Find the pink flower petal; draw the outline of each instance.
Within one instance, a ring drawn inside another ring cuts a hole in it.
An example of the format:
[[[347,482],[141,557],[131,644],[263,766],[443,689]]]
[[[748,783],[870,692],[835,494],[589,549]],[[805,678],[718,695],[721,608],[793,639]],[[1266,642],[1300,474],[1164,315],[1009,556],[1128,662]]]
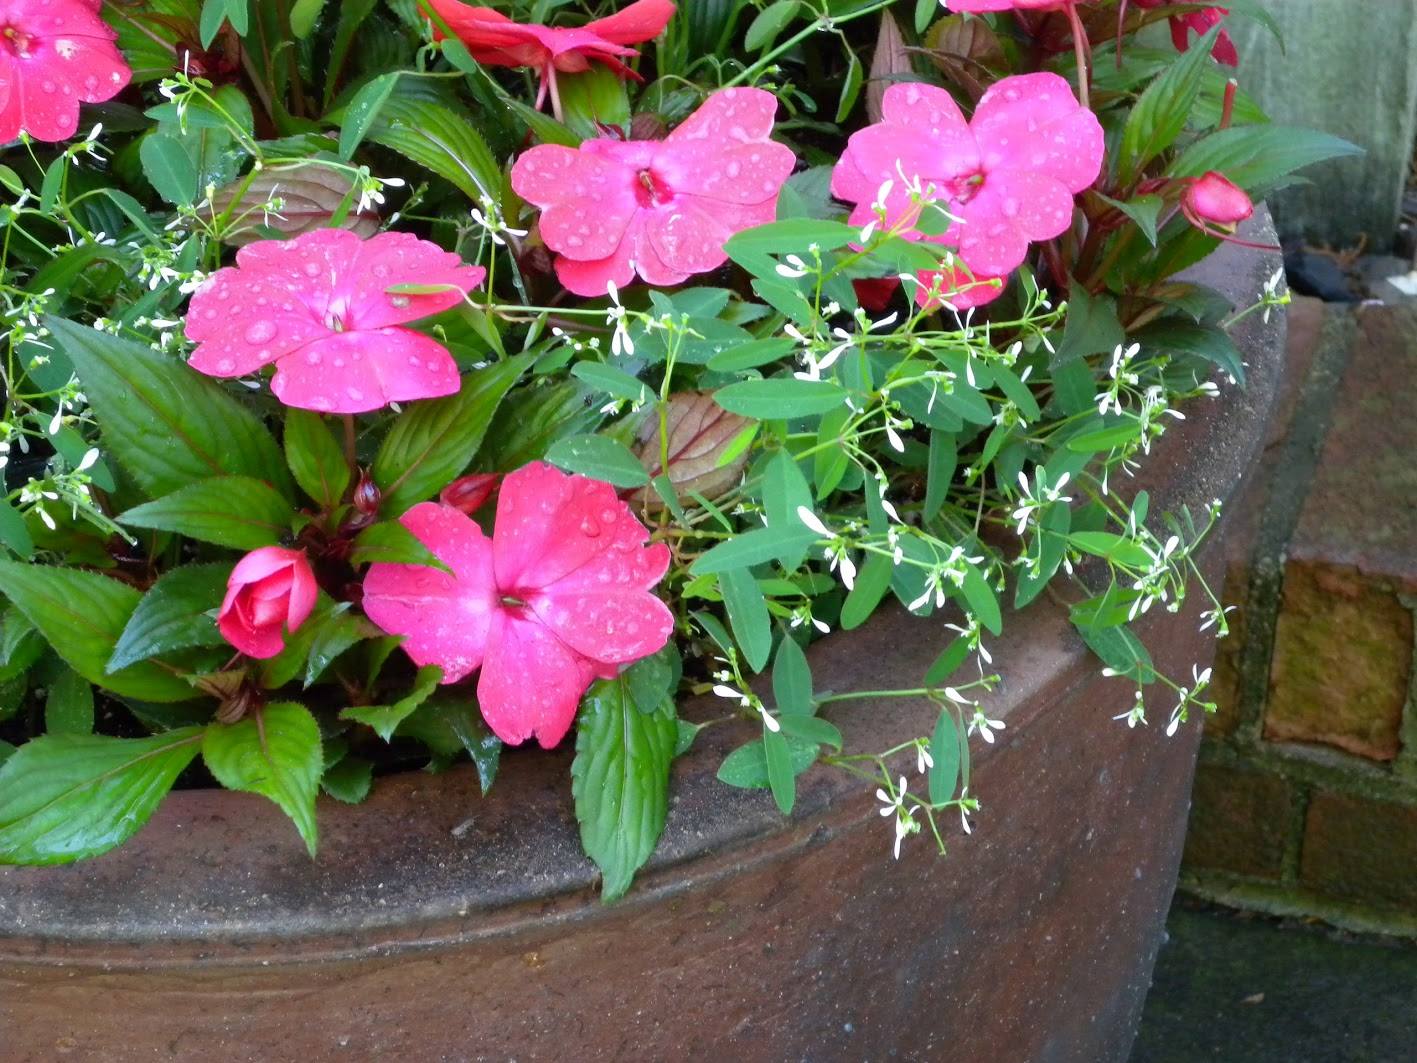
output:
[[[668,0],[638,0],[612,15],[587,23],[584,30],[613,43],[624,45],[640,43],[653,39],[663,31],[676,10],[676,5]]]
[[[967,130],[968,124],[953,97],[944,89],[923,83],[910,82],[893,84],[886,89],[882,99],[882,115],[886,123],[914,128],[921,137],[928,133],[931,139],[939,137],[956,137]]]
[[[381,408],[389,403],[450,395],[459,391],[460,379],[456,363],[444,346],[423,334],[397,327],[374,330],[328,334],[279,360],[271,390],[285,405],[322,412],[357,413]]]
[[[1029,242],[1051,238],[1066,230],[1072,216],[1073,198],[1060,183],[1047,176],[1025,172],[1001,172],[990,176],[983,190],[960,210],[964,222],[959,228],[959,252],[976,273],[988,276],[1006,276],[1024,260]]]
[[[1097,180],[1104,151],[1103,131],[1093,113],[1079,105],[1068,82],[1052,73],[1038,73],[1006,78],[992,86],[981,100],[971,124],[987,171],[1003,168],[1047,173],[1062,182],[1069,192],[1080,192]]]
[[[697,143],[707,154],[720,150],[723,145],[766,140],[770,135],[778,106],[777,98],[769,92],[754,88],[732,88],[718,91],[709,96],[704,103],[665,139],[665,146],[675,150],[690,148]]]
[[[593,678],[590,670],[556,635],[534,619],[523,618],[506,609],[495,612],[486,643],[486,657],[477,688],[479,707],[488,726],[507,744],[520,744],[534,735],[543,748],[553,748],[571,728],[581,697]]]
[[[44,5],[8,0],[0,6],[0,21],[9,35],[0,58],[0,144],[16,138],[22,130],[41,141],[55,142],[71,138],[78,129],[80,102],[98,102],[112,98],[128,84],[132,73],[113,43],[117,34],[100,19],[89,0],[52,0]]]
[[[579,592],[564,592],[554,588],[532,600],[536,616],[569,647],[577,653],[605,664],[621,664],[635,661],[656,652],[665,645],[674,628],[673,615],[662,601],[649,592],[596,590]]]
[[[341,272],[336,294],[348,305],[347,327],[368,330],[411,322],[462,304],[464,294],[482,283],[486,271],[482,267],[466,265],[460,257],[410,233],[384,232],[360,243]],[[426,294],[390,294],[385,290],[394,285],[448,285],[448,290]],[[341,230],[317,230],[331,233]]]
[[[610,550],[630,555],[649,535],[610,484],[564,473],[547,463],[534,462],[506,476],[497,503],[494,555],[498,585],[509,593],[538,591],[561,580]]]
[[[493,615],[497,610],[497,593],[493,574],[492,545],[475,522],[455,508],[422,502],[405,513],[400,522],[453,571],[448,573],[424,566],[383,563],[372,564],[364,579],[363,607],[367,617],[385,632],[406,637],[402,647],[417,664],[441,666],[444,684],[458,681],[482,665]]]
[[[333,334],[312,312],[300,295],[298,280],[231,267],[219,270],[192,297],[184,326],[188,338],[200,344],[188,363],[200,372],[221,378],[246,375],[310,343]],[[306,293],[308,297],[319,298],[315,293]]]
[[[558,278],[569,291],[577,295],[588,297],[604,296],[607,292],[609,282],[613,281],[620,288],[631,283],[635,277],[635,266],[633,257],[636,242],[627,237],[621,243],[614,253],[602,259],[587,261],[578,261],[559,255],[555,261],[555,270]]]
[[[669,140],[655,157],[654,170],[675,192],[730,203],[750,205],[776,200],[783,184],[791,174],[796,162],[795,154],[787,146],[768,141],[733,144],[706,156],[700,147],[690,150]]]

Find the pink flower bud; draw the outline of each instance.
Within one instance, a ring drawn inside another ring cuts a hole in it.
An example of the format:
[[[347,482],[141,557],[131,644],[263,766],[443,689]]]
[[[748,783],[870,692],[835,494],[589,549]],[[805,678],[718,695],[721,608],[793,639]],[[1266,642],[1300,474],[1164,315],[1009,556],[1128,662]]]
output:
[[[228,579],[227,592],[218,615],[218,627],[224,638],[240,651],[251,657],[263,659],[274,657],[284,649],[284,635],[299,628],[309,616],[316,602],[318,587],[307,558],[302,551],[270,546],[252,551],[238,562]]]
[[[1181,210],[1192,224],[1203,229],[1209,225],[1230,227],[1250,217],[1254,209],[1253,202],[1246,192],[1218,172],[1210,171],[1201,177],[1192,179],[1182,193]]]

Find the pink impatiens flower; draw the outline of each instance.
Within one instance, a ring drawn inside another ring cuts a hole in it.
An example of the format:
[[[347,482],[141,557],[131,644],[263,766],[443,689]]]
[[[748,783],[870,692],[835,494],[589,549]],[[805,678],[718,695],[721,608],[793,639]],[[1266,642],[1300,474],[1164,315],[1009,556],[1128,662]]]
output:
[[[39,141],[56,142],[71,138],[78,128],[80,102],[102,102],[115,96],[130,82],[131,70],[114,44],[116,33],[98,16],[102,0],[0,0],[0,145],[16,139],[23,131]]]
[[[549,92],[556,117],[562,116],[556,74],[588,71],[592,59],[608,66],[622,77],[643,80],[621,61],[638,53],[627,45],[649,41],[661,33],[677,9],[670,0],[639,0],[613,15],[571,29],[531,24],[520,24],[493,9],[466,5],[456,0],[421,0],[422,4],[443,19],[477,61],[485,65],[534,68],[540,72],[541,81],[536,106],[541,107]],[[435,37],[443,37],[442,30],[435,29]]]
[[[364,579],[363,607],[368,617],[386,633],[405,636],[402,647],[417,664],[441,666],[444,684],[454,682],[481,668],[476,692],[487,725],[506,743],[519,744],[534,735],[544,749],[554,747],[569,730],[582,694],[595,678],[613,678],[621,667],[663,648],[673,629],[673,614],[650,590],[663,577],[671,557],[664,543],[646,547],[648,532],[609,484],[562,472],[544,463],[533,463],[505,477],[500,488],[492,539],[459,508],[430,502],[412,507],[400,521],[452,571],[414,565],[374,563]]]
[[[407,233],[386,232],[365,240],[348,230],[320,229],[288,241],[268,240],[248,244],[237,253],[236,266],[219,269],[193,297],[186,318],[186,335],[199,343],[188,364],[203,373],[219,377],[241,377],[274,362],[273,392],[285,405],[322,412],[355,413],[377,409],[389,403],[441,396],[459,391],[460,379],[456,363],[443,345],[423,334],[398,326],[457,305],[485,276],[484,268],[465,265],[457,256]],[[389,287],[414,284],[446,288],[426,294],[389,293]]]
[[[875,204],[880,199],[886,229],[903,225],[906,238],[922,239],[912,228],[920,209],[911,196],[929,195],[958,220],[942,236],[929,238],[956,248],[968,274],[977,279],[1006,277],[1025,259],[1030,242],[1052,239],[1071,225],[1074,195],[1091,185],[1099,174],[1104,150],[1102,129],[1094,115],[1078,103],[1066,80],[1048,72],[1001,79],[986,92],[968,123],[947,91],[921,83],[894,84],[884,92],[883,121],[854,133],[832,175],[832,192],[855,206],[850,222],[863,226],[878,219]],[[998,289],[977,288],[976,305]]]
[[[583,296],[604,295],[610,282],[623,287],[638,275],[650,284],[664,286],[681,283],[691,275],[713,270],[727,260],[722,245],[734,233],[775,220],[778,194],[796,162],[792,150],[769,139],[778,102],[772,94],[752,87],[718,90],[663,141],[625,141],[607,138],[588,140],[577,149],[552,144],[534,147],[518,158],[511,175],[513,188],[522,198],[543,209],[539,228],[545,245],[557,254],[555,269],[566,289]]]
[[[307,620],[316,603],[319,587],[304,551],[268,546],[250,552],[238,562],[229,576],[227,591],[218,615],[218,627],[223,637],[240,651],[254,658],[267,659],[278,655],[285,646],[285,634],[295,631]]]

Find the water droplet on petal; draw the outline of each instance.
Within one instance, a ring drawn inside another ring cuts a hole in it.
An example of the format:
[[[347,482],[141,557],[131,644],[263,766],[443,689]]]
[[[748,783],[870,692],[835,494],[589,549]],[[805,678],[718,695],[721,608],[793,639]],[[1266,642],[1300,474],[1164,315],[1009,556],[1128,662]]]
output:
[[[247,342],[254,345],[258,345],[268,342],[276,335],[277,329],[274,323],[268,320],[258,320],[250,325],[245,331],[244,335]]]

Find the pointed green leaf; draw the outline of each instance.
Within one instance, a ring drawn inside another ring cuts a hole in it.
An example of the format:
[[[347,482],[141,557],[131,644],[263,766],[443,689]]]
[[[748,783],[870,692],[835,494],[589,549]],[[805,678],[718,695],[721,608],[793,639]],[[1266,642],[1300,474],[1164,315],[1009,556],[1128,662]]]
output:
[[[70,734],[48,735],[26,743],[6,759],[0,770],[0,864],[57,864],[97,855],[118,845],[139,830],[199,750],[203,732],[198,728],[185,728],[142,739],[123,739],[104,736]]]
[[[170,531],[195,539],[240,550],[251,550],[278,543],[289,533],[294,512],[289,502],[265,481],[244,476],[220,476],[190,484],[166,496],[126,511],[118,517],[120,522],[132,526]]]
[[[297,483],[322,509],[331,510],[342,498],[349,485],[351,474],[340,443],[336,440],[320,415],[313,412],[291,408],[286,411],[284,439],[286,461]]]
[[[323,769],[323,756],[319,726],[309,711],[299,704],[282,702],[270,704],[232,725],[214,723],[207,727],[202,745],[203,760],[217,781],[227,789],[257,793],[273,801],[291,818],[313,858],[317,847],[317,828],[315,818],[315,801]]]
[[[625,894],[636,872],[651,855],[663,829],[668,807],[668,774],[679,734],[674,704],[669,698],[655,712],[645,713],[635,705],[624,677],[596,682],[586,694],[577,723],[576,756],[572,766],[572,790],[584,850],[602,871],[602,899],[608,902]]]

